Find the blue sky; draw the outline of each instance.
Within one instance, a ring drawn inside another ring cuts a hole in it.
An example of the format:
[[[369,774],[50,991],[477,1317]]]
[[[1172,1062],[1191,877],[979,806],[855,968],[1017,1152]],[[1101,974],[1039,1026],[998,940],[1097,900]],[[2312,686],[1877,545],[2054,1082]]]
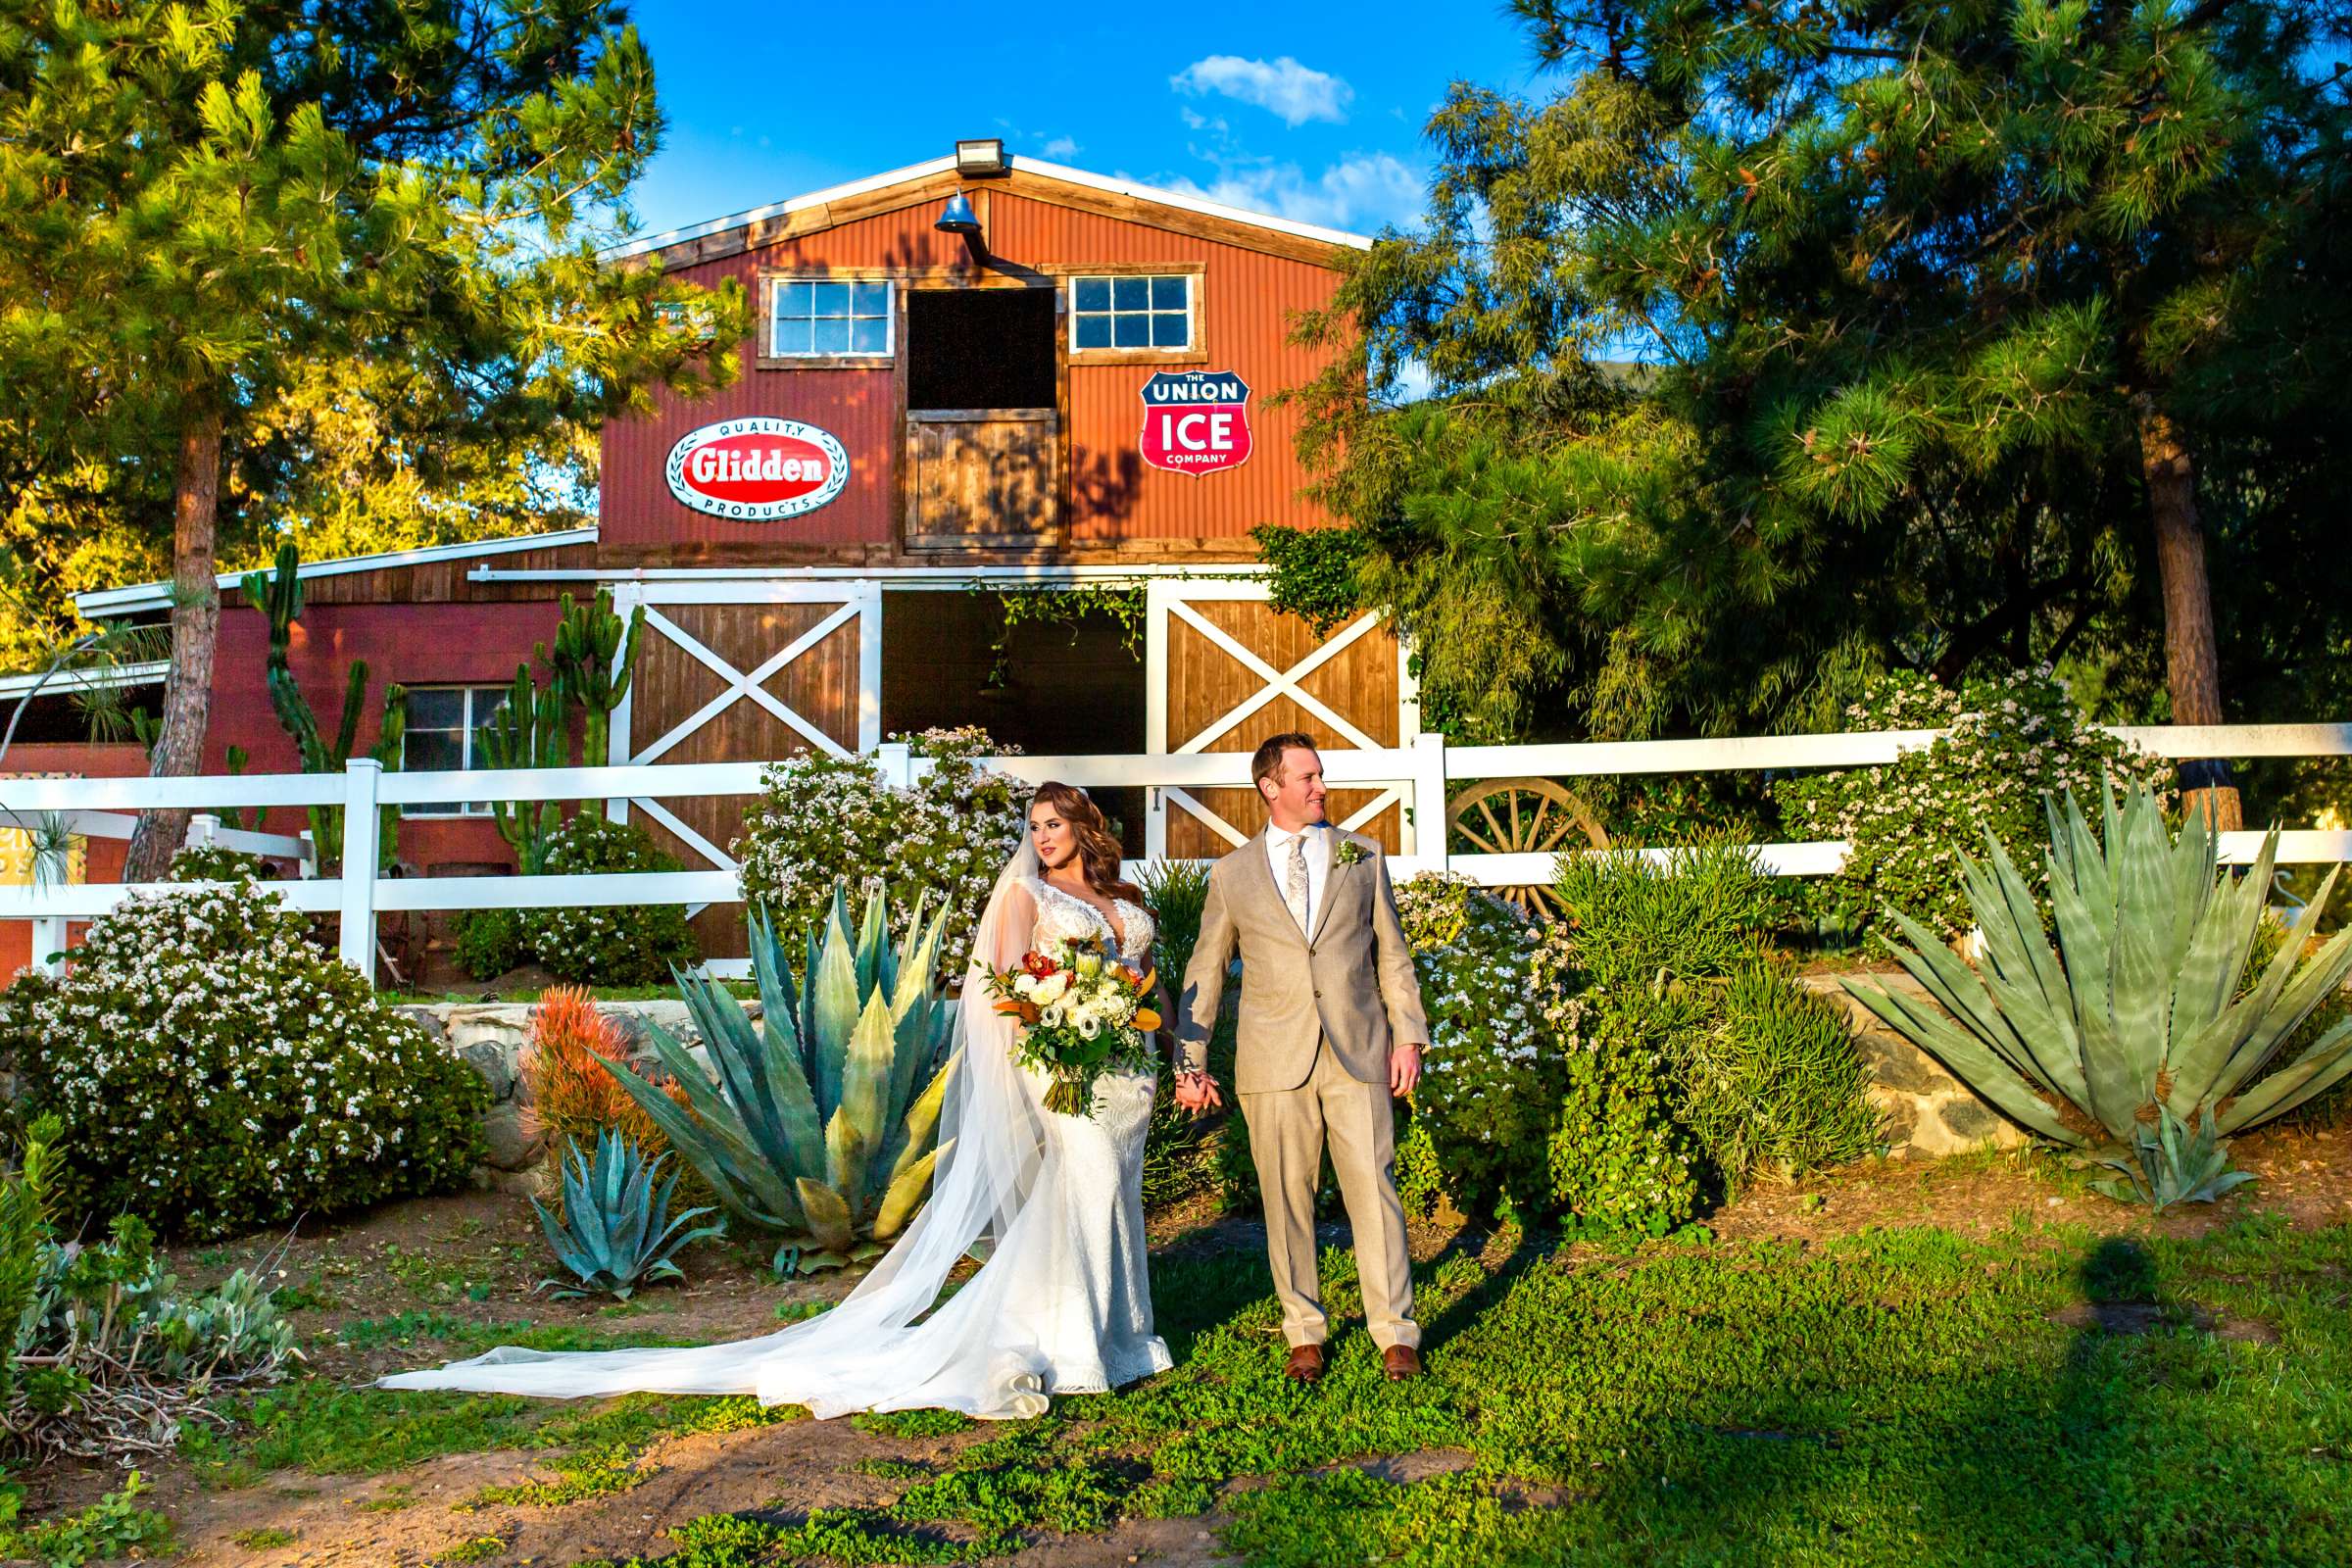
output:
[[[1532,71],[1520,34],[1495,4],[1435,9],[1373,0],[1351,5],[1079,6],[1037,13],[931,3],[780,7],[730,0],[651,0],[633,11],[655,62],[668,138],[636,194],[649,232],[688,224],[950,152],[956,137],[1002,135],[1010,150],[1364,233],[1410,220],[1420,208],[1431,159],[1421,128],[1452,78],[1524,90]]]

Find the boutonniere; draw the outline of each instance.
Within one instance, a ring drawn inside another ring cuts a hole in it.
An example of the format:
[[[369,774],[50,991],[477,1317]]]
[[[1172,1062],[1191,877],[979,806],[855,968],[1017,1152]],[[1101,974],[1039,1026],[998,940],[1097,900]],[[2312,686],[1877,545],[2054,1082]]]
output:
[[[1342,839],[1335,849],[1334,856],[1334,863],[1343,866],[1360,862],[1367,858],[1367,853],[1359,842],[1349,839]]]

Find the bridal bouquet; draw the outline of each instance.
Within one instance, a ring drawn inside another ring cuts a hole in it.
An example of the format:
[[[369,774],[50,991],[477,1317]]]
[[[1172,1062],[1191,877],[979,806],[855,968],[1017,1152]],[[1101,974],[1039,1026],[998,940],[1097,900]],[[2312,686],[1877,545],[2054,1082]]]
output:
[[[1022,1064],[1043,1070],[1054,1079],[1045,1099],[1046,1109],[1061,1114],[1082,1115],[1091,1110],[1095,1081],[1105,1072],[1148,1071],[1153,1064],[1149,1036],[1162,1021],[1143,1001],[1153,985],[1153,973],[1141,974],[1109,958],[1098,946],[1059,944],[1050,953],[1029,952],[1016,968],[993,972],[988,983],[999,1012],[1016,1018],[1023,1027],[1014,1054]]]

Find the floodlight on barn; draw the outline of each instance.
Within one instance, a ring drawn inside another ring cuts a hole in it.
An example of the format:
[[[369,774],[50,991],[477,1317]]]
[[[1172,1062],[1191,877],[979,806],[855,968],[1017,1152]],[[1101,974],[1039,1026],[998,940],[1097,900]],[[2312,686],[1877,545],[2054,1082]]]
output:
[[[1008,170],[1002,138],[959,140],[956,143],[956,165],[957,173],[964,177],[979,177],[1005,173]]]

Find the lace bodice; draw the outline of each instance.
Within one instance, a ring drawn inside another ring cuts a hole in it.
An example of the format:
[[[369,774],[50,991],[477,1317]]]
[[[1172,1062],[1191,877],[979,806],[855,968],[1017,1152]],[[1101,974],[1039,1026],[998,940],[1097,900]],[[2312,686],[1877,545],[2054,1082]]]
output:
[[[1124,962],[1139,967],[1149,956],[1155,935],[1155,925],[1148,909],[1122,898],[1111,901],[1117,915],[1117,930],[1095,905],[1037,876],[1026,880],[1038,906],[1032,946],[1042,952],[1049,944],[1108,938]]]

